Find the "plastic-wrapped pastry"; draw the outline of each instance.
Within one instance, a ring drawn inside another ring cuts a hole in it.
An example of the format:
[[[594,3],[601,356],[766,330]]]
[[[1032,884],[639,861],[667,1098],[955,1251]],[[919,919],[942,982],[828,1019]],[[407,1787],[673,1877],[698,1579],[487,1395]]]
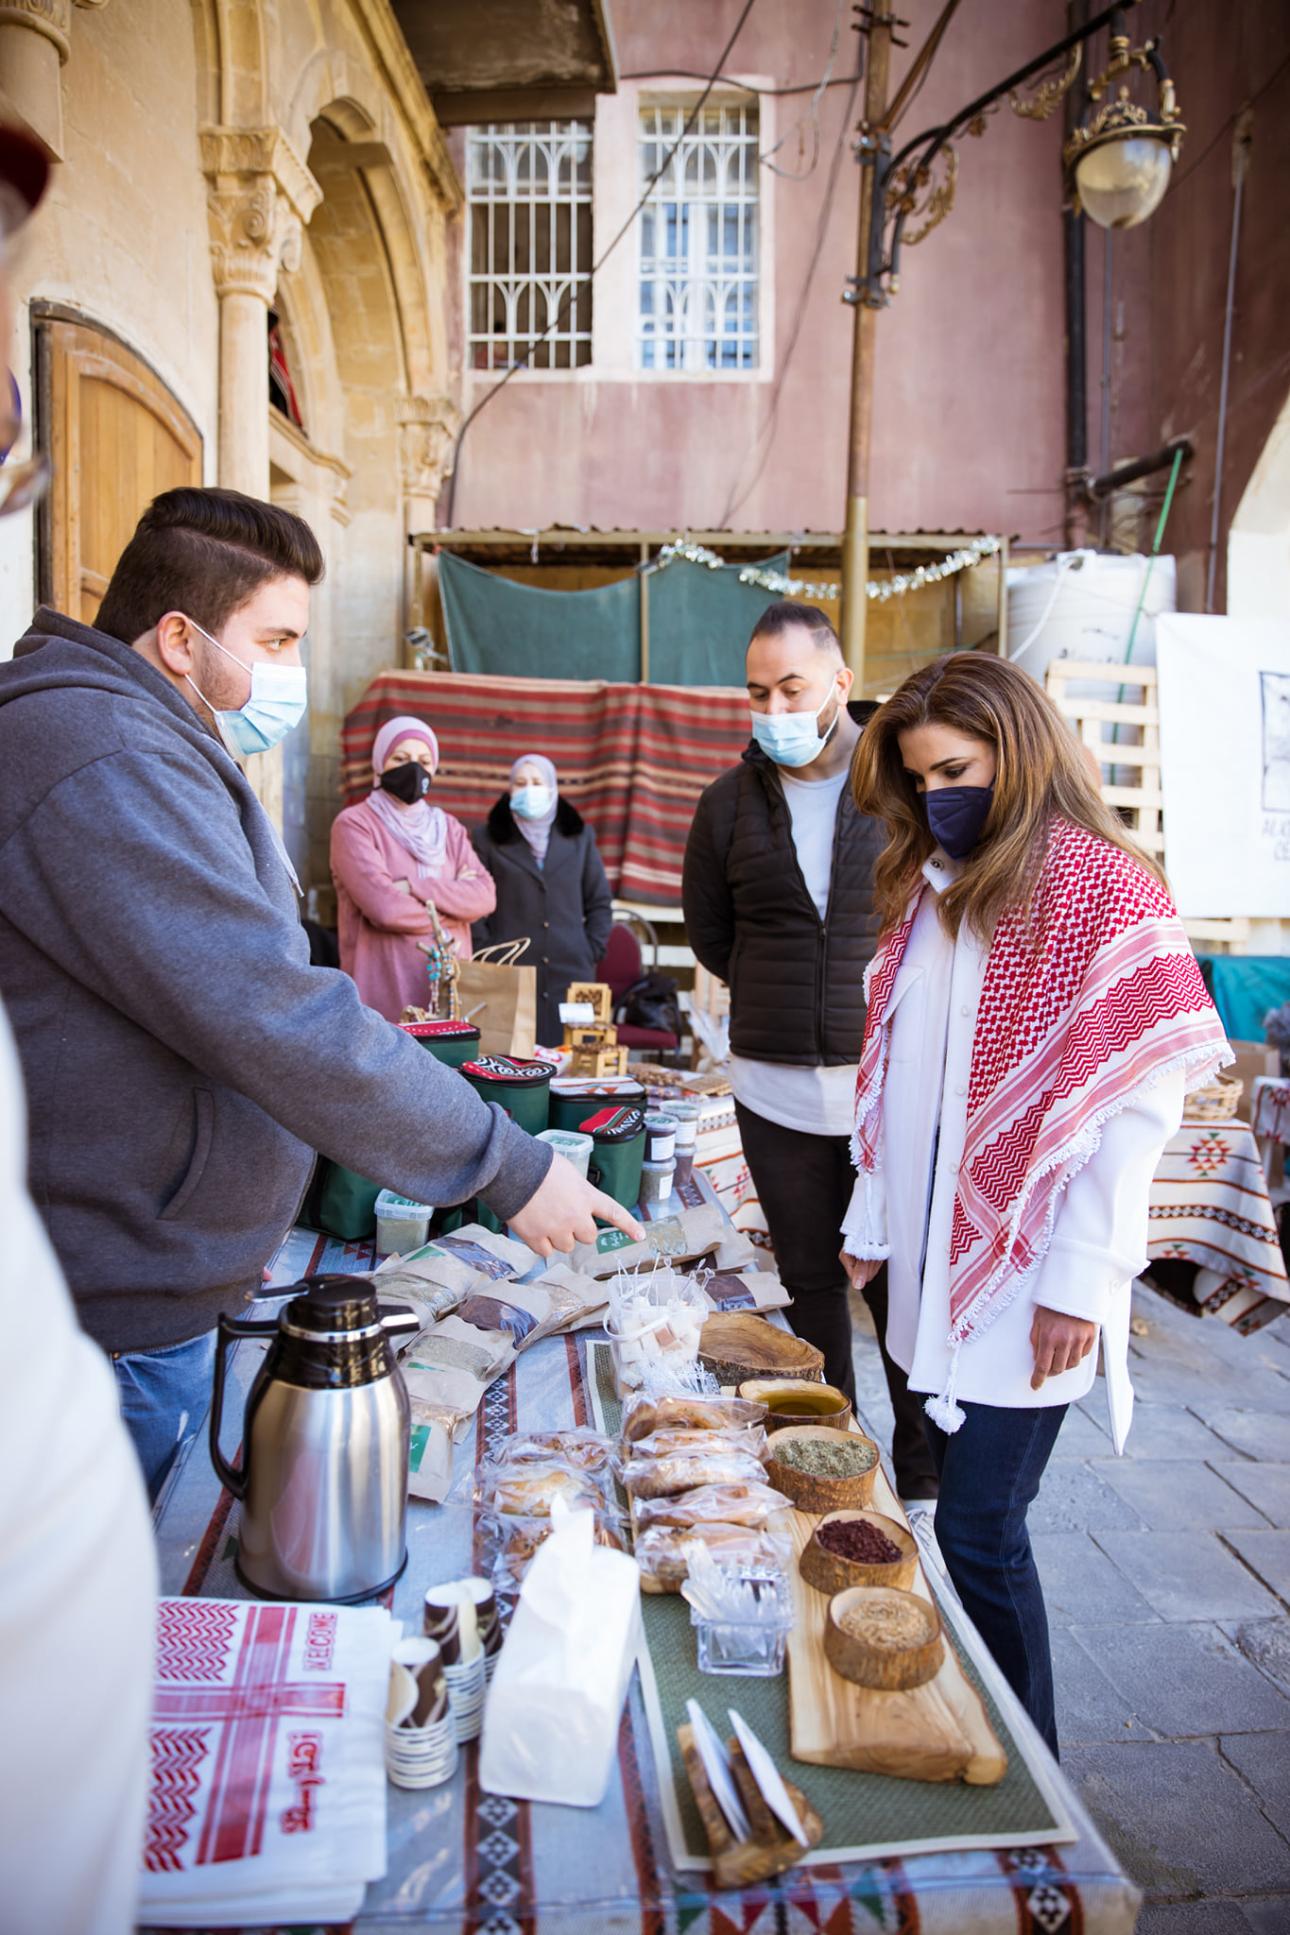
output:
[[[728,1451],[718,1439],[711,1451],[643,1459],[631,1459],[625,1468],[623,1481],[626,1489],[634,1498],[645,1500],[670,1496],[704,1487],[756,1484],[764,1477],[764,1469],[759,1459],[745,1451]]]
[[[685,1527],[708,1522],[718,1522],[747,1527],[761,1527],[775,1512],[791,1509],[790,1501],[764,1482],[730,1485],[704,1485],[677,1497],[640,1500],[636,1507],[637,1524],[641,1529],[653,1524]]]
[[[503,1515],[549,1517],[553,1501],[559,1496],[571,1509],[604,1506],[603,1493],[590,1477],[562,1466],[520,1465],[489,1476],[481,1485],[481,1501]]]
[[[658,1398],[641,1397],[630,1401],[624,1407],[622,1435],[629,1444],[660,1429],[683,1428],[714,1431],[764,1423],[768,1413],[764,1405],[737,1398],[717,1397],[666,1396]]]
[[[537,1549],[553,1533],[550,1515],[529,1517],[489,1514],[481,1521],[494,1549],[493,1578],[500,1589],[513,1592],[522,1579]],[[593,1536],[596,1544],[619,1550],[624,1550],[624,1540],[620,1528],[609,1515],[597,1511]]]
[[[508,1440],[498,1458],[498,1464],[539,1463],[560,1463],[597,1476],[612,1475],[615,1459],[614,1447],[610,1440],[584,1427],[565,1430],[532,1431]]]
[[[784,1533],[719,1522],[700,1523],[686,1528],[656,1525],[643,1530],[636,1539],[634,1551],[641,1570],[643,1590],[654,1592],[678,1592],[688,1573],[687,1550],[700,1540],[720,1563],[752,1569],[788,1568],[793,1545]]]
[[[716,1431],[691,1427],[662,1428],[632,1442],[629,1455],[634,1459],[652,1459],[716,1451],[727,1452],[736,1451],[749,1453],[764,1462],[768,1441],[765,1430],[759,1424]]]

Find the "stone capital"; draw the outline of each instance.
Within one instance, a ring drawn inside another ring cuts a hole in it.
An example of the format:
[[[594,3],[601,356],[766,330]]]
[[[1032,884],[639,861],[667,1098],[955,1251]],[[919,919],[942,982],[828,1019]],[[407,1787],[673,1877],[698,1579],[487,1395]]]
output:
[[[407,494],[435,500],[451,470],[455,439],[462,420],[462,411],[451,397],[442,394],[433,396],[412,396],[401,399],[398,406],[402,484]]]
[[[67,61],[70,49],[71,0],[0,0],[0,27],[19,27],[26,28],[50,41],[57,50],[60,64]]]
[[[250,293],[270,304],[274,298],[280,267],[292,271],[299,267],[303,231],[323,194],[320,187],[283,132],[277,128],[243,129],[204,127],[200,132],[203,171],[208,179],[208,206],[214,274],[217,294]]]

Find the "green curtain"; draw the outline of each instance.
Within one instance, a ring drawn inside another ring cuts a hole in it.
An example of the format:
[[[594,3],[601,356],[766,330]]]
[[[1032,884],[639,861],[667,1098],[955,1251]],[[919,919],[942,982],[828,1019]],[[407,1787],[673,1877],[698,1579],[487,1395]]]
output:
[[[610,585],[583,591],[550,591],[497,576],[444,551],[439,554],[439,570],[452,670],[471,674],[635,683],[640,677],[640,581],[637,575]],[[743,686],[745,646],[757,617],[777,595],[740,582],[737,564],[713,569],[678,559],[649,574],[650,680],[651,684]],[[764,561],[773,569],[785,569],[787,553]]]
[[[1200,964],[1229,1039],[1260,1042],[1264,1040],[1263,1018],[1268,1012],[1290,1000],[1290,958],[1283,956],[1200,955]]]

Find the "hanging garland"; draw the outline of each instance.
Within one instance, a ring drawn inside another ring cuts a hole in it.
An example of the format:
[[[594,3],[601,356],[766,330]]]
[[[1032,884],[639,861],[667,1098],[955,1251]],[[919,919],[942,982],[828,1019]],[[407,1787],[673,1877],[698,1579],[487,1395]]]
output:
[[[967,545],[930,564],[921,565],[886,580],[868,580],[865,589],[868,600],[880,602],[944,580],[1001,551],[1001,540],[993,535],[972,539]],[[841,583],[804,580],[752,564],[739,568],[739,581],[783,596],[830,600],[841,596]],[[714,570],[725,567],[727,561],[703,546],[683,540],[663,545],[653,568],[663,568],[676,557]]]

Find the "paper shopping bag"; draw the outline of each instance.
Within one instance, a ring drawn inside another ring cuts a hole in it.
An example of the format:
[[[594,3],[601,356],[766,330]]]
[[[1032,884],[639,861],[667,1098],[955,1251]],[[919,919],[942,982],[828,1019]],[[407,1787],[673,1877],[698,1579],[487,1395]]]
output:
[[[519,963],[528,946],[527,939],[485,947],[460,965],[457,992],[461,1017],[480,1028],[479,1053],[532,1058],[536,1044],[536,968]]]

